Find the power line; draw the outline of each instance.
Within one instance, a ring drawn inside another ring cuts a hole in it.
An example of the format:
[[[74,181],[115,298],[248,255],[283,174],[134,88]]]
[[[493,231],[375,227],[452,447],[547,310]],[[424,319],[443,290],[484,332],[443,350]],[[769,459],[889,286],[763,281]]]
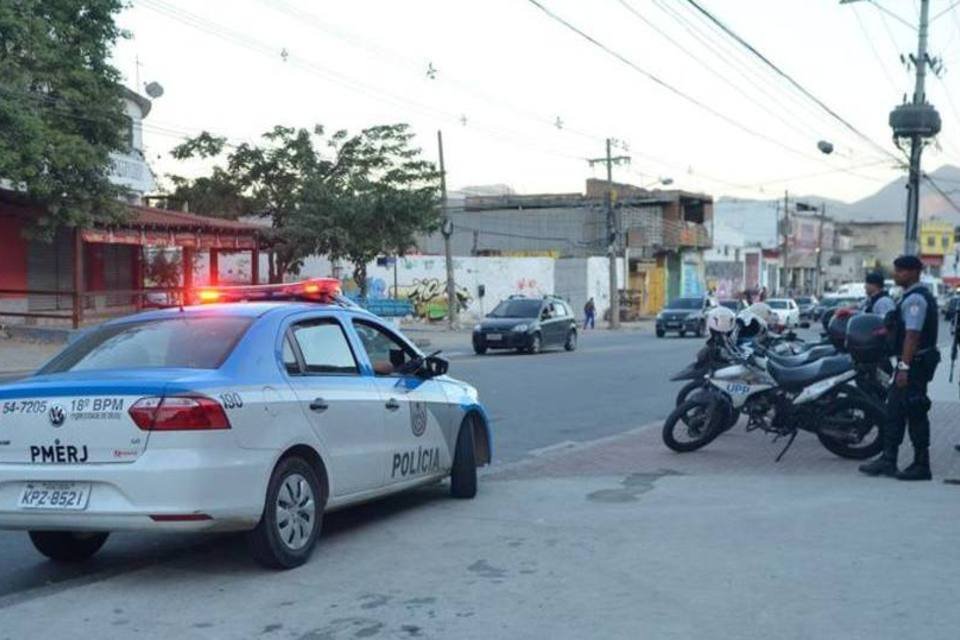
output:
[[[350,78],[338,72],[284,50],[286,54],[283,58],[285,63],[322,77],[349,90],[373,99],[413,109],[434,118],[440,118],[460,124],[460,114],[456,114],[433,107],[404,96],[397,96],[381,89]],[[227,42],[276,59],[282,51],[263,42],[171,5],[161,0],[140,0],[141,5],[181,23],[219,38]],[[544,147],[537,142],[532,141],[523,134],[515,131],[497,129],[473,122],[469,129],[491,138],[529,150],[583,162],[583,157]]]
[[[763,110],[789,128],[798,133],[804,138],[809,133],[786,119],[778,112],[757,101],[752,100],[748,93],[736,83],[719,72],[703,59],[692,52],[660,28],[636,9],[633,5],[626,0],[618,0],[619,4],[636,18],[641,21],[674,46],[705,69],[724,82],[742,96]],[[761,91],[764,89],[758,87]]]
[[[681,90],[640,66],[620,53],[585,32],[546,7],[537,0],[526,0],[550,18],[581,37],[622,63],[673,94],[709,113],[715,117],[752,136],[766,141],[790,152],[817,161],[822,161],[822,159],[785,144],[734,119],[719,111]]]
[[[686,0],[686,2],[744,47],[771,69],[778,75],[787,81],[799,91],[815,103],[832,117],[857,136],[885,154],[893,158],[899,159],[896,155],[874,141],[827,105],[821,100],[730,28],[698,3],[697,0]]]
[[[949,205],[958,213],[960,213],[960,205],[953,200],[948,193],[943,190],[931,176],[924,174],[923,177],[938,193],[942,197],[946,200]]]
[[[897,85],[874,44],[872,39],[869,35],[858,10],[854,6],[853,13],[859,28],[862,35],[879,66],[894,92],[899,94],[902,90]]]

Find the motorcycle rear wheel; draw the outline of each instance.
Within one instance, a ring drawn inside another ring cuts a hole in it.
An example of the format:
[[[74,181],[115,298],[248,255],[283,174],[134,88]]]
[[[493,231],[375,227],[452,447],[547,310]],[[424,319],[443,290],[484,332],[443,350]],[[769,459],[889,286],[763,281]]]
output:
[[[863,397],[849,396],[839,398],[832,404],[823,417],[822,429],[836,429],[855,430],[862,435],[860,442],[851,442],[832,435],[828,432],[818,431],[817,437],[825,448],[836,455],[847,459],[862,460],[872,458],[880,454],[883,448],[883,427],[886,417],[883,408],[876,403]]]
[[[662,439],[667,447],[679,453],[684,453],[694,451],[705,446],[714,440],[721,432],[717,425],[727,416],[723,409],[723,401],[704,397],[698,397],[683,402],[671,412],[664,424],[662,432]]]

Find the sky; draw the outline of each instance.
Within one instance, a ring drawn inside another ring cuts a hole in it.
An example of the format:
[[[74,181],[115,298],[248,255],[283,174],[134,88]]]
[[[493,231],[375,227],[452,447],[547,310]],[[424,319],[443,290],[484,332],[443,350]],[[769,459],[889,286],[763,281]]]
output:
[[[408,122],[426,158],[437,160],[437,131],[442,129],[449,188],[503,183],[522,193],[583,192],[585,178],[605,176],[603,169],[586,161],[604,155],[606,137],[617,140],[614,152],[631,160],[614,168],[614,180],[647,186],[669,177],[674,187],[721,196],[764,199],[781,196],[784,190],[851,201],[864,197],[899,175],[887,116],[914,84],[898,56],[916,49],[916,32],[876,6],[916,25],[920,0],[881,0],[840,5],[838,0],[697,0],[701,4],[865,136],[854,133],[712,26],[685,0],[536,0],[541,5],[615,53],[616,57],[552,18],[530,0],[313,0],[134,0],[117,20],[132,36],[117,45],[113,60],[132,88],[156,81],[165,88],[145,122],[146,157],[157,174],[198,175],[209,167],[173,160],[168,153],[183,137],[207,130],[237,143],[254,141],[275,125],[355,131],[379,123]],[[930,55],[944,58],[945,74],[928,79],[927,95],[943,117],[943,133],[925,152],[924,169],[960,163],[960,69],[960,10],[958,6],[931,23]],[[950,8],[954,0],[931,0],[931,16]],[[829,140],[836,150],[828,157],[818,152],[817,141]]]

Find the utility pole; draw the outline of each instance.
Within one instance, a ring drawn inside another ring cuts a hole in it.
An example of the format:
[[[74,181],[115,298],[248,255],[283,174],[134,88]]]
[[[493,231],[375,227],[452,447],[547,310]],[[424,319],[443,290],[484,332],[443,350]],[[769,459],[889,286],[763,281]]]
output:
[[[818,238],[817,243],[815,293],[818,298],[823,296],[822,275],[821,267],[822,263],[822,252],[823,231],[825,215],[825,203],[821,203],[819,219]]]
[[[437,135],[438,141],[441,188],[442,223],[441,232],[444,239],[444,246],[446,270],[446,286],[448,310],[447,314],[448,328],[455,329],[458,325],[458,304],[456,298],[456,293],[451,243],[453,228],[449,215],[447,203],[447,194],[445,174],[445,167],[443,149],[442,131],[438,130]]]
[[[921,166],[922,149],[926,139],[931,138],[939,133],[942,125],[941,117],[935,108],[927,102],[925,92],[925,80],[928,65],[934,74],[939,75],[943,70],[942,60],[930,57],[927,52],[929,24],[954,10],[956,3],[952,3],[933,17],[929,18],[930,0],[920,0],[917,53],[908,56],[915,69],[915,84],[912,100],[907,102],[904,95],[904,102],[893,109],[889,116],[889,123],[893,131],[895,141],[899,148],[902,140],[910,140],[907,208],[904,239],[904,253],[911,255],[919,255],[918,225],[920,180],[923,176]],[[840,4],[850,4],[860,0],[840,0]],[[875,4],[886,13],[890,11]],[[897,17],[902,23],[906,21]]]
[[[610,312],[609,329],[617,329],[620,325],[620,317],[617,269],[617,262],[620,232],[617,218],[613,203],[613,189],[612,170],[613,164],[629,163],[630,156],[612,156],[612,147],[616,140],[606,138],[606,154],[604,158],[593,159],[587,160],[591,166],[600,163],[606,164],[607,183],[606,200],[606,224],[608,243]]]
[[[911,143],[908,188],[907,217],[905,227],[904,253],[911,255],[919,255],[918,231],[919,197],[921,170],[921,157],[924,140],[922,135],[918,132],[913,132],[910,138]],[[921,105],[925,103],[925,85],[926,67],[928,63],[927,56],[928,23],[929,15],[929,0],[921,0],[921,6],[917,55],[915,62],[916,76],[913,100],[913,105]]]
[[[783,249],[782,253],[783,261],[783,274],[784,276],[783,291],[784,296],[789,296],[790,281],[789,268],[789,238],[790,234],[789,211],[789,200],[788,191],[785,190],[784,201],[783,243]]]

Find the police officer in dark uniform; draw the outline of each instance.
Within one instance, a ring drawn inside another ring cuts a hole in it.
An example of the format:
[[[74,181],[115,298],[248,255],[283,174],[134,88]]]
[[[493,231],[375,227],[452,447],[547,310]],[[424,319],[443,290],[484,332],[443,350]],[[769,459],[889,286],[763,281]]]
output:
[[[927,384],[932,378],[940,358],[937,348],[937,334],[939,323],[936,299],[919,281],[924,266],[917,256],[905,255],[894,260],[896,284],[905,290],[894,312],[888,315],[887,323],[893,337],[894,355],[898,358],[894,383],[889,392],[886,405],[887,417],[883,435],[884,451],[878,459],[860,466],[860,471],[871,476],[889,476],[904,480],[931,480],[929,456],[930,428],[928,414],[931,404],[927,394]],[[914,449],[914,462],[900,472],[897,468],[898,452],[907,424]]]
[[[865,282],[865,289],[868,296],[861,306],[861,310],[865,313],[872,313],[882,317],[886,317],[888,313],[895,310],[896,304],[892,298],[884,287],[884,279],[882,274],[878,272],[871,272],[866,275]]]

